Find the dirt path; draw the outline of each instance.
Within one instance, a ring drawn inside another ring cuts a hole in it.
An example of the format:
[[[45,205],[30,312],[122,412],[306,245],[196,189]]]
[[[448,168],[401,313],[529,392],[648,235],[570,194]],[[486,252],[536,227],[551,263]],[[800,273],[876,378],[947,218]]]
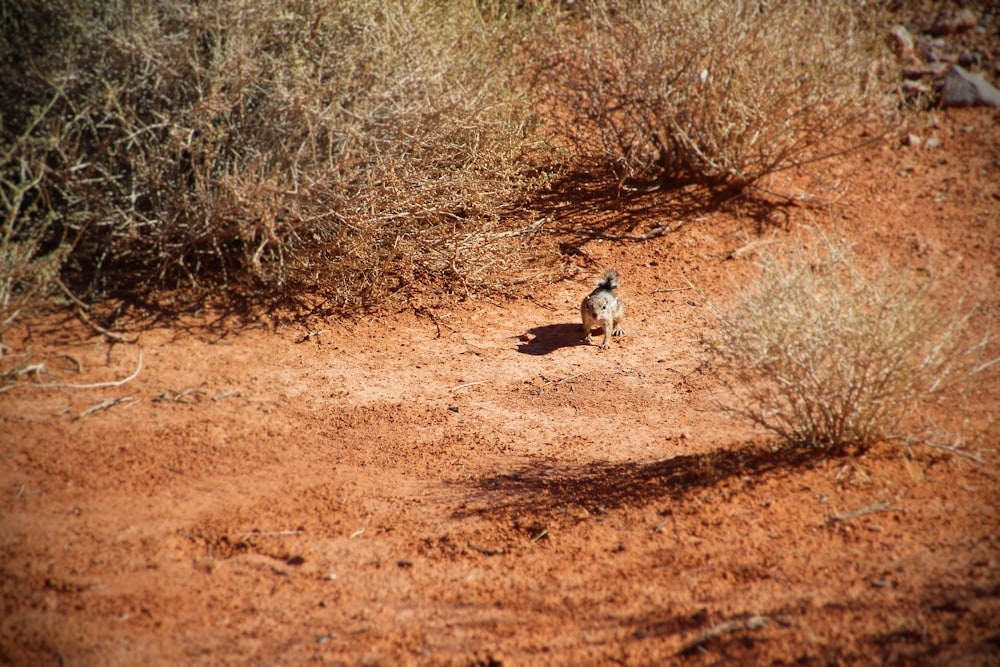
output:
[[[581,229],[629,227],[640,234],[679,214],[678,195],[660,194],[633,203],[576,200],[555,223],[580,270],[577,275],[506,303],[476,303],[349,322],[236,326],[202,315],[151,328],[132,323],[136,344],[112,344],[71,316],[52,316],[10,336],[7,343],[45,365],[44,382],[84,384],[122,380],[143,363],[137,378],[116,388],[17,388],[0,395],[0,529],[3,604],[0,663],[21,665],[256,664],[631,664],[854,663],[986,664],[1000,653],[1000,528],[996,414],[1000,396],[995,377],[973,398],[970,427],[986,465],[924,449],[877,448],[864,456],[837,458],[773,450],[761,435],[713,411],[714,379],[700,367],[696,341],[704,310],[692,285],[721,300],[745,264],[731,255],[753,240],[787,243],[819,224],[852,236],[864,256],[881,254],[979,294],[996,317],[1000,235],[1000,134],[997,114],[971,111],[943,114],[939,150],[886,149],[842,163],[848,195],[832,209],[793,207],[733,215],[708,209],[689,215],[680,229],[642,242],[583,241]],[[607,264],[622,270],[628,334],[606,351],[578,343],[577,305]],[[102,400],[131,398],[81,417]]]

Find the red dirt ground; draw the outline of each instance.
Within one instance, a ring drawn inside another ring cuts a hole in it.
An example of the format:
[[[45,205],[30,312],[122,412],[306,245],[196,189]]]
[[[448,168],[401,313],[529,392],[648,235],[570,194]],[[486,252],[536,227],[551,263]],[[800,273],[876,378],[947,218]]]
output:
[[[996,374],[973,394],[966,434],[984,464],[926,447],[878,446],[862,455],[840,457],[772,450],[765,436],[713,410],[716,382],[700,366],[696,335],[705,320],[693,283],[721,301],[754,254],[730,255],[760,237],[787,245],[817,227],[854,239],[864,257],[882,255],[985,300],[986,312],[1000,316],[1000,113],[965,109],[929,114],[911,131],[941,140],[937,149],[891,145],[845,159],[836,170],[843,194],[833,206],[713,207],[697,189],[616,200],[568,188],[552,196],[553,235],[580,271],[503,303],[468,301],[422,313],[293,323],[274,317],[243,326],[208,312],[149,327],[136,318],[118,323],[132,344],[111,341],[69,314],[38,318],[6,336],[13,349],[44,368],[38,382],[81,385],[125,379],[143,362],[137,377],[116,387],[17,387],[0,395],[0,524],[3,617],[0,623],[0,663],[23,665],[563,664],[869,664],[994,665],[1000,662],[1000,496]],[[622,273],[628,335],[605,351],[578,343],[577,303],[608,264]],[[585,228],[639,234],[666,222],[681,228],[641,242],[587,239]],[[132,398],[84,415],[103,400]]]

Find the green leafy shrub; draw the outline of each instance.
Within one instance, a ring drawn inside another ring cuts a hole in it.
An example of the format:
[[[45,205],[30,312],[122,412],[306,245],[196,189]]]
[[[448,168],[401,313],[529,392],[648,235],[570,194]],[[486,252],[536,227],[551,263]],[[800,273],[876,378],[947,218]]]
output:
[[[970,344],[967,327],[974,310],[944,309],[932,295],[930,282],[915,283],[909,276],[883,265],[875,277],[867,277],[848,246],[824,242],[811,252],[801,248],[786,257],[767,255],[759,262],[759,274],[737,287],[733,303],[725,308],[711,304],[711,334],[702,337],[710,367],[726,387],[722,402],[724,409],[769,431],[789,445],[841,449],[849,446],[866,447],[882,440],[910,437],[902,432],[920,406],[978,374],[991,364],[981,362],[982,352],[991,339],[989,334]]]

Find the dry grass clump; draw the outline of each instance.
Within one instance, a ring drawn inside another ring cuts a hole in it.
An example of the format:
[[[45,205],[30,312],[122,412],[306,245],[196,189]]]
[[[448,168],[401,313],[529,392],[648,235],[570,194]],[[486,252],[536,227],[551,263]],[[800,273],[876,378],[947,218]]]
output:
[[[773,254],[760,260],[759,275],[737,288],[734,303],[725,309],[711,304],[713,333],[702,339],[712,369],[726,385],[724,409],[771,432],[790,445],[841,449],[852,445],[864,448],[882,440],[914,438],[921,434],[904,431],[920,406],[980,374],[991,364],[982,362],[982,352],[991,339],[989,333],[970,343],[967,328],[974,311],[944,308],[933,298],[929,281],[917,284],[908,276],[884,265],[874,278],[867,277],[848,246],[824,241],[815,250],[798,249],[785,258]]]
[[[49,256],[68,261],[63,270],[79,293],[96,298],[115,289],[256,285],[270,292],[305,286],[337,303],[380,303],[416,285],[434,282],[438,290],[468,291],[518,273],[523,253],[509,251],[520,230],[501,218],[526,187],[521,158],[531,149],[524,98],[508,86],[519,18],[503,14],[503,3],[483,9],[472,3],[288,0],[135,3],[31,0],[3,8],[5,28],[0,30],[0,67],[7,91],[0,99],[0,190],[4,195],[0,280],[6,295],[27,290],[34,261]]]
[[[891,68],[869,9],[851,1],[719,2],[715,0],[682,0],[677,2],[594,0],[585,4],[584,20],[562,22],[540,86],[552,106],[566,116],[555,129],[581,154],[609,168],[619,180],[700,179],[743,189],[767,175],[834,155],[873,141],[871,131],[885,128],[884,100]]]

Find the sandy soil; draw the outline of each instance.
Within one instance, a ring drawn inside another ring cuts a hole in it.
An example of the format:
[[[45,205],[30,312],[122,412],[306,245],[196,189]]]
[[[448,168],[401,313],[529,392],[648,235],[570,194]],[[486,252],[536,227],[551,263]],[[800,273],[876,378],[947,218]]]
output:
[[[892,145],[845,159],[837,169],[843,192],[833,206],[723,207],[696,188],[619,200],[570,184],[548,197],[554,236],[578,272],[504,303],[472,301],[409,313],[297,322],[271,316],[246,324],[210,311],[149,323],[130,310],[114,330],[135,343],[114,342],[67,312],[37,319],[8,335],[7,343],[45,370],[26,379],[60,386],[22,386],[0,394],[0,537],[3,608],[0,623],[0,663],[21,665],[568,664],[998,664],[1000,653],[1000,429],[994,420],[1000,401],[996,375],[972,397],[966,434],[985,464],[924,447],[881,445],[857,457],[773,450],[765,436],[714,411],[715,381],[701,366],[696,339],[705,312],[690,285],[721,301],[754,254],[731,255],[754,239],[790,244],[817,226],[855,239],[864,256],[882,255],[985,300],[987,312],[1000,316],[1000,115],[993,110],[934,112],[912,131],[941,141],[937,149]],[[619,268],[630,313],[626,335],[605,352],[578,342],[577,307],[604,265]],[[666,223],[680,228],[641,242],[594,239],[586,230],[639,234]]]

